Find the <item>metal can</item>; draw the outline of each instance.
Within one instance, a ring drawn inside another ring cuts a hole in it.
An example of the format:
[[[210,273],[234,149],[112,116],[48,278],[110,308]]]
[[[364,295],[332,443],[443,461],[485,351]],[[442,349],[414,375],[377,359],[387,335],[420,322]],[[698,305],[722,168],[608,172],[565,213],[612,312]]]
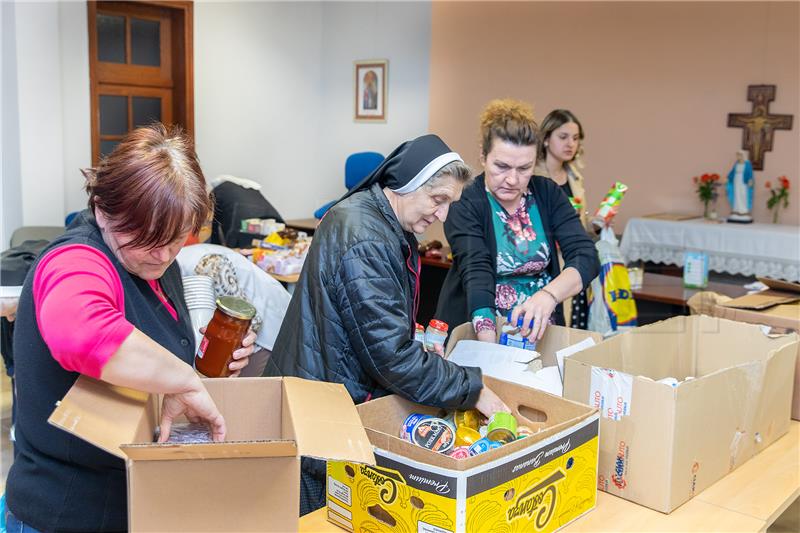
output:
[[[482,438],[469,447],[469,451],[471,456],[477,455],[488,451],[492,449],[491,442],[488,438]]]
[[[414,427],[412,433],[412,442],[426,449],[440,453],[445,453],[453,448],[455,439],[455,429],[443,419],[439,418],[430,417],[419,421]]]
[[[408,416],[404,422],[401,428],[400,433],[400,438],[413,443],[412,434],[414,427],[419,421],[424,419],[431,418],[431,415],[429,415],[418,413],[413,413]]]
[[[461,426],[456,429],[455,446],[470,446],[482,438],[479,432],[476,430],[466,426]]]
[[[448,455],[456,459],[465,459],[471,456],[469,449],[469,447],[465,446],[457,446],[450,451]]]
[[[487,438],[491,440],[498,441],[506,444],[514,441],[517,437],[517,420],[511,413],[499,411],[492,415],[489,421],[487,433]]]
[[[456,428],[464,426],[477,430],[478,430],[481,416],[479,412],[474,409],[464,411],[456,410],[453,416]]]

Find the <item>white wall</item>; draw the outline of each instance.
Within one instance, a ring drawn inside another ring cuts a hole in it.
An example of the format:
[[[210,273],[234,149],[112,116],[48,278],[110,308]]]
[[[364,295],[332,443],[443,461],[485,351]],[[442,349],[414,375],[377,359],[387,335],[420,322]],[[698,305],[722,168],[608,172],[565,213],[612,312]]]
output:
[[[318,158],[321,103],[320,58],[322,43],[322,8],[320,3],[288,2],[197,2],[195,6],[194,50],[195,54],[195,122],[197,150],[203,170],[209,179],[219,174],[230,174],[255,180],[265,185],[262,191],[284,217],[306,216],[311,203],[308,199],[321,172]]]
[[[87,16],[85,2],[3,2],[3,35],[3,193],[2,246],[6,247],[10,234],[21,225],[63,225],[65,214],[86,206],[85,194],[82,190],[83,180],[78,168],[90,166],[91,158]]]
[[[0,99],[2,103],[0,110],[0,123],[2,124],[0,150],[0,158],[2,165],[0,172],[0,193],[2,197],[2,217],[0,221],[0,250],[7,247],[13,230],[22,225],[23,218],[19,152],[19,118],[17,98],[15,6],[12,2],[1,2],[0,7],[0,48],[0,61],[2,65],[2,84],[0,88]]]
[[[431,40],[431,2],[333,2],[324,4],[323,20],[322,83],[323,107],[320,127],[322,135],[317,156],[322,168],[317,195],[318,201],[312,206],[312,210],[344,193],[344,162],[349,154],[360,151],[377,151],[386,156],[402,142],[428,132],[429,51]],[[354,123],[354,59],[388,59],[387,121],[383,123]],[[311,212],[307,211],[301,216],[309,216]]]
[[[375,150],[386,155],[402,141],[427,132],[428,112],[428,82],[431,9],[429,2],[331,2],[319,3],[263,2],[210,3],[195,3],[195,91],[197,147],[204,172],[210,178],[222,172],[252,179],[263,184],[262,192],[286,218],[309,218],[317,207],[344,193],[344,161],[354,151]],[[354,59],[389,59],[388,120],[380,125],[353,122]]]
[[[228,173],[257,180],[264,185],[263,194],[288,218],[306,218],[320,205],[344,192],[343,175],[345,157],[355,151],[374,150],[387,154],[402,141],[428,131],[428,81],[431,16],[430,2],[201,2],[195,2],[195,110],[197,150],[207,177]],[[86,205],[79,168],[91,165],[90,107],[86,2],[3,3],[3,231],[7,236],[20,225],[61,225],[66,214]],[[380,58],[389,59],[388,121],[380,125],[353,122],[353,60]]]

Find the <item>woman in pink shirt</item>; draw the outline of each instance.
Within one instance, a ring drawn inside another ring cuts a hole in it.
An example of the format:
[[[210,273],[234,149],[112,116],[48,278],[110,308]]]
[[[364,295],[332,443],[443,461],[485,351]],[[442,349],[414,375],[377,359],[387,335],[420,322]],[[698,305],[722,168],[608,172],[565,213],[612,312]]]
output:
[[[190,138],[158,124],[132,131],[95,170],[86,171],[89,208],[78,215],[65,234],[51,243],[31,269],[20,296],[14,340],[17,402],[16,457],[7,481],[8,519],[35,530],[116,531],[127,530],[126,475],[123,461],[46,423],[50,413],[81,373],[113,384],[163,395],[160,441],[167,440],[173,420],[180,415],[208,425],[216,442],[225,439],[225,421],[192,367],[194,338],[184,299],[180,271],[174,260],[189,233],[198,231],[213,207]],[[247,364],[256,336],[250,332],[229,368],[236,373]]]

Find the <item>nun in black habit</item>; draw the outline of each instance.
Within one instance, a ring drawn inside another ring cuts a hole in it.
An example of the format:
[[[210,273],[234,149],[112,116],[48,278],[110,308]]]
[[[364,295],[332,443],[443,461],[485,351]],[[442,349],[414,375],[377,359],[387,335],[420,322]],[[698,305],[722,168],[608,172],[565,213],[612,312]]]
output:
[[[483,385],[480,369],[458,366],[433,353],[425,352],[421,343],[414,341],[415,318],[419,304],[420,261],[415,234],[421,234],[435,220],[445,220],[451,203],[458,200],[465,185],[471,181],[470,170],[463,160],[436,135],[426,135],[400,145],[374,172],[330,209],[317,229],[304,266],[266,368],[264,376],[291,376],[344,384],[356,404],[393,393],[418,403],[449,409],[477,408],[487,416],[508,407]],[[300,514],[305,514],[325,505],[325,462],[304,458]]]

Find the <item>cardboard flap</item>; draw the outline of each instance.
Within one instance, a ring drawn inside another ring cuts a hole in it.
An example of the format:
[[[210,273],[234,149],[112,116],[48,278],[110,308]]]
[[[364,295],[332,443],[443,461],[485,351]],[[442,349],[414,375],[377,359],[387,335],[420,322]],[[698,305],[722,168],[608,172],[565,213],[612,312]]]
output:
[[[720,304],[721,306],[726,307],[741,309],[763,310],[777,305],[790,303],[800,301],[800,293],[795,293],[781,292],[770,290],[764,291],[740,297]]]
[[[758,281],[764,284],[771,289],[793,293],[800,295],[800,283],[796,283],[787,281],[764,277],[757,277]]]
[[[119,445],[134,442],[141,423],[146,419],[149,394],[131,389],[115,386],[84,376],[80,376],[68,393],[59,403],[49,418],[48,422],[124,460],[125,456]]]
[[[288,408],[289,422],[292,427],[299,454],[319,458],[375,464],[375,460],[371,445],[351,397],[343,385],[302,379],[286,376],[283,380],[284,403]]]
[[[297,455],[297,447],[293,441],[281,440],[279,441],[257,442],[235,442],[184,444],[142,444],[122,445],[121,448],[127,457],[133,460],[175,460],[198,459],[222,459],[252,457],[292,457]]]

